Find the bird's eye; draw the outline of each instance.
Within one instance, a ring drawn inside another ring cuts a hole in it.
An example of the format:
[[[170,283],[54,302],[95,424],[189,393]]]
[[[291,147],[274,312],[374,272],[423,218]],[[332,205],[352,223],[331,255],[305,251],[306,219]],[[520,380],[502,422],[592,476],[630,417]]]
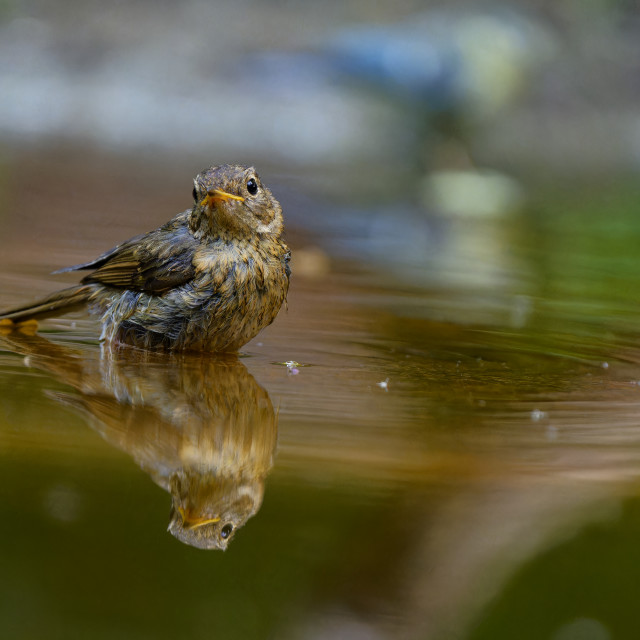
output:
[[[258,185],[255,179],[251,178],[247,181],[246,186],[247,190],[250,195],[256,195],[258,191]]]
[[[197,203],[198,199],[198,193],[196,187],[194,186],[192,194],[193,196],[194,201]]]
[[[233,529],[233,525],[231,524],[227,524],[222,527],[222,528],[220,532],[221,537],[224,539],[228,538],[231,533],[232,533]]]

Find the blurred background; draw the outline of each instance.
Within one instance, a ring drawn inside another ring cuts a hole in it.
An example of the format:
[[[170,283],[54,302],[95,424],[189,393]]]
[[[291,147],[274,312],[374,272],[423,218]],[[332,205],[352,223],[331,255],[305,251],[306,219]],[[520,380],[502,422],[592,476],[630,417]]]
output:
[[[455,230],[456,219],[501,218],[523,210],[539,185],[568,192],[623,176],[634,176],[640,161],[640,139],[637,104],[638,16],[636,3],[623,1],[474,3],[464,2],[342,2],[315,8],[303,2],[242,3],[184,2],[151,6],[145,2],[7,2],[0,7],[0,79],[3,89],[0,118],[5,164],[29,154],[50,169],[78,157],[77,184],[95,161],[90,154],[112,159],[100,173],[100,181],[122,182],[116,168],[134,184],[143,202],[145,192],[172,178],[186,191],[190,177],[209,164],[231,161],[257,165],[285,203],[289,229],[312,233],[322,252],[375,264],[411,285],[469,284],[470,280],[491,292],[527,265],[514,264],[497,234],[479,244],[472,224]],[[298,268],[320,268],[327,263],[314,251]],[[50,173],[38,166],[39,184]],[[175,196],[175,208],[188,205]]]
[[[513,638],[602,640],[638,637],[637,600],[640,463],[638,314],[640,217],[640,11],[632,0],[478,2],[394,0],[184,2],[1,0],[0,5],[0,307],[24,302],[75,279],[50,271],[87,260],[133,235],[156,227],[190,205],[193,176],[207,166],[228,162],[254,165],[283,205],[293,273],[287,311],[242,351],[239,405],[265,393],[279,422],[277,450],[255,482],[264,488],[264,504],[225,553],[193,550],[165,534],[171,500],[163,474],[185,460],[170,454],[186,428],[177,418],[205,394],[190,363],[106,362],[97,343],[98,328],[84,317],[51,321],[41,329],[50,344],[6,337],[0,343],[0,558],[0,626],[2,638],[352,638]],[[91,408],[96,395],[123,404],[121,420],[107,420]],[[157,409],[159,417],[141,427],[135,402]]]
[[[232,6],[213,2],[164,3],[156,7],[143,2],[20,2],[2,2],[2,99],[0,125],[7,145],[71,142],[126,153],[176,154],[208,164],[212,156],[247,155],[289,173],[313,172],[323,188],[328,175],[358,177],[352,189],[363,197],[376,187],[375,175],[394,176],[384,184],[395,196],[415,181],[402,178],[408,171],[460,169],[466,164],[507,171],[519,177],[609,173],[636,169],[638,161],[637,103],[638,19],[636,3],[623,1],[474,3],[462,2],[340,2],[314,8],[303,2],[244,3]],[[332,186],[342,191],[345,179]]]

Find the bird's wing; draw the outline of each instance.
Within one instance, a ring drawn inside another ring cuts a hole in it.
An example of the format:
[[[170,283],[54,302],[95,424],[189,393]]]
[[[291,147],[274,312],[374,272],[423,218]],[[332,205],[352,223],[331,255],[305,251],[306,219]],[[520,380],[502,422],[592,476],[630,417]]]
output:
[[[126,242],[107,251],[95,259],[91,261],[59,269],[52,272],[53,275],[75,271],[84,270],[95,270],[103,265],[125,245],[128,245],[138,241],[143,238],[144,238],[145,234],[141,234],[132,238]]]
[[[65,271],[92,269],[96,269],[82,279],[82,283],[98,283],[117,288],[124,288],[151,293],[161,293],[191,280],[195,273],[193,258],[198,242],[189,230],[184,220],[176,218],[163,227],[132,239],[110,250],[93,261],[65,269]]]

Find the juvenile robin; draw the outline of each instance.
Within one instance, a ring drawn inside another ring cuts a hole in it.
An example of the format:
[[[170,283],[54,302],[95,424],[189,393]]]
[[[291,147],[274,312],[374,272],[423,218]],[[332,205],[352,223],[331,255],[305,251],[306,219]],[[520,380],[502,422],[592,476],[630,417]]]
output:
[[[254,168],[235,165],[221,165],[204,170],[194,178],[193,206],[157,229],[124,242],[90,262],[69,267],[58,272],[90,270],[79,285],[59,291],[37,302],[0,313],[0,320],[7,324],[55,316],[86,306],[100,316],[103,325],[101,339],[114,344],[122,343],[144,348],[208,351],[236,351],[274,320],[288,293],[290,251],[282,239],[283,222],[281,206],[258,176]]]

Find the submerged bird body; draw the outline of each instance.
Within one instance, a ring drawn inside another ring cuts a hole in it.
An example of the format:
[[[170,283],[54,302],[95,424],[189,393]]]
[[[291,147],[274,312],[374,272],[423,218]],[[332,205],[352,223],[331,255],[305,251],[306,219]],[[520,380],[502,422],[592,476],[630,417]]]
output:
[[[34,318],[52,316],[86,305],[100,316],[103,324],[102,339],[111,343],[123,343],[144,348],[209,351],[235,351],[273,321],[286,297],[289,283],[289,250],[282,240],[282,208],[267,188],[262,185],[254,169],[233,165],[223,165],[203,171],[194,179],[194,208],[179,214],[160,228],[121,244],[93,261],[62,270],[91,270],[78,286],[62,290],[35,304],[1,313],[0,318],[20,322]]]

